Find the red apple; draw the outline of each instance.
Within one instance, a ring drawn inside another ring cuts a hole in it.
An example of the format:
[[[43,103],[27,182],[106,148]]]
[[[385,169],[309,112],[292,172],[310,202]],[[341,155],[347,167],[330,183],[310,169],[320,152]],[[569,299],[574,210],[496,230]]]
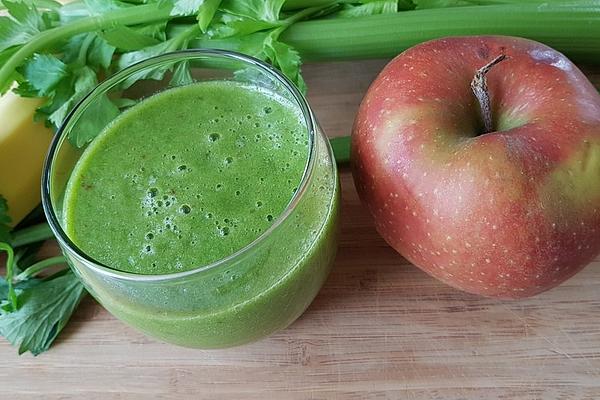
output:
[[[393,248],[425,272],[457,288],[489,297],[518,298],[534,295],[560,284],[593,260],[600,253],[600,95],[579,69],[560,53],[540,43],[520,38],[487,36],[483,37],[457,37],[431,41],[409,49],[390,62],[372,84],[362,102],[355,121],[352,138],[352,161],[354,178],[360,197],[373,215],[378,231]],[[484,132],[480,106],[470,87],[475,72],[502,53],[507,58],[491,68],[487,76],[491,104],[492,132]]]

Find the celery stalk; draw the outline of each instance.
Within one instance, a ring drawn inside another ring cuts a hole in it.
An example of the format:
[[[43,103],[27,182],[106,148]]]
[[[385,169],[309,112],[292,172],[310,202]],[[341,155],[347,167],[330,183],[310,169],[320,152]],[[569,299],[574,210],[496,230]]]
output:
[[[447,36],[478,35],[508,35],[525,37],[542,42],[568,55],[575,60],[593,63],[600,63],[600,0],[591,1],[547,2],[418,10],[356,18],[329,19],[301,22],[293,25],[281,35],[281,40],[297,49],[305,61],[362,59],[367,58],[389,58],[420,42]]]

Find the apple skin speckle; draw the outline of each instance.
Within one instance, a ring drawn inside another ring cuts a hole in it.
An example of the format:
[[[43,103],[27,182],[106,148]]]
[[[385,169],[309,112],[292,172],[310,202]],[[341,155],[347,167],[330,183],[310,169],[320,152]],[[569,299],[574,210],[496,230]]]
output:
[[[353,127],[351,161],[357,191],[375,220],[378,231],[391,246],[417,266],[436,278],[459,289],[489,297],[511,299],[531,296],[559,285],[592,261],[600,251],[600,95],[579,69],[563,55],[540,43],[520,38],[485,36],[449,38],[423,43],[400,54],[386,66],[372,84],[362,102]],[[493,114],[494,131],[483,134],[479,106],[469,86],[475,71],[503,52],[508,58],[491,69],[487,76]]]

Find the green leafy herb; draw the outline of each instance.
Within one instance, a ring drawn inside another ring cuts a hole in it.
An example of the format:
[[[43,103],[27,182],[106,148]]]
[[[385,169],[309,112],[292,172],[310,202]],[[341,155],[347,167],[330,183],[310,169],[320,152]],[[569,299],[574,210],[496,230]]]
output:
[[[123,26],[105,31],[101,35],[108,43],[117,49],[124,51],[133,51],[159,44],[161,40],[152,35],[144,33],[137,29]]]
[[[42,30],[48,28],[46,23],[35,6],[19,1],[2,0],[0,3],[5,7],[10,16],[0,16],[0,52],[13,46],[21,45],[26,43]]]
[[[208,26],[212,20],[220,5],[221,0],[174,0],[171,12],[171,16],[191,16],[196,15],[199,26],[202,32],[206,32]]]
[[[0,311],[0,335],[4,336],[11,344],[18,347],[19,355],[29,350],[32,354],[37,355],[47,350],[67,323],[73,312],[85,294],[85,290],[77,278],[69,269],[64,272],[60,272],[46,280],[40,282],[34,286],[24,290],[19,294],[18,299],[20,306],[17,310],[12,312]]]
[[[305,93],[307,88],[304,80],[300,72],[301,60],[298,52],[288,45],[278,40],[278,34],[273,32],[267,36],[264,42],[264,46],[262,52],[267,60],[274,66],[279,69],[298,86],[301,92]]]
[[[70,38],[63,49],[63,61],[68,64],[75,64],[79,66],[88,66],[96,71],[109,69],[116,48],[107,42],[107,40],[95,33],[84,33]]]
[[[29,351],[36,355],[48,349],[67,322],[81,299],[86,293],[81,284],[70,270],[64,269],[45,279],[40,279],[36,276],[50,267],[65,264],[65,258],[61,256],[49,258],[36,262],[36,254],[42,242],[51,237],[52,233],[47,224],[42,224],[29,226],[7,234],[12,243],[0,242],[0,251],[6,252],[6,277],[0,277],[0,336],[4,336],[8,341],[19,348],[19,353]],[[0,196],[0,222],[9,223],[6,201]]]
[[[281,10],[286,0],[224,0],[221,7],[224,12],[242,17],[260,21],[266,21],[275,22],[279,20]]]
[[[66,64],[54,56],[45,54],[35,54],[31,60],[24,65],[20,72],[25,80],[20,86],[17,91],[20,95],[30,97],[43,97],[52,95],[56,88],[64,78],[69,75]]]
[[[204,0],[200,8],[197,16],[198,24],[202,32],[206,34],[208,27],[212,21],[221,3],[221,0]]]

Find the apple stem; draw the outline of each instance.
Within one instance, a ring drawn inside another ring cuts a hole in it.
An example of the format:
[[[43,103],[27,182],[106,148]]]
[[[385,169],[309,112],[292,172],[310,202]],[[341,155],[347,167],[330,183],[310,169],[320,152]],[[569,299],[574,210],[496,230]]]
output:
[[[485,133],[491,132],[493,129],[491,104],[490,103],[490,97],[488,88],[486,75],[491,69],[494,66],[507,58],[506,54],[501,54],[484,66],[477,70],[473,79],[471,82],[471,88],[479,103],[484,124]]]

